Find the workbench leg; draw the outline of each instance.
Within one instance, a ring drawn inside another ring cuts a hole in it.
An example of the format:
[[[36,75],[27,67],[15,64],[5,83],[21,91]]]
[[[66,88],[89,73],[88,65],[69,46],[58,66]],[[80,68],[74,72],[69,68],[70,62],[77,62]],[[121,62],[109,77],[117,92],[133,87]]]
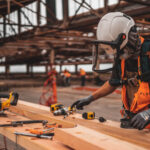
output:
[[[0,149],[1,150],[8,150],[7,147],[6,137],[4,136],[3,135],[4,146],[5,147]]]

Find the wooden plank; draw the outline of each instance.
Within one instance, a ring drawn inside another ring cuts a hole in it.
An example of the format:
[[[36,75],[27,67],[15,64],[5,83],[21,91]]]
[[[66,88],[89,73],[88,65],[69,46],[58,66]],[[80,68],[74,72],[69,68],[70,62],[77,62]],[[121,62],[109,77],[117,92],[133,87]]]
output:
[[[71,141],[69,141],[73,148],[81,150],[85,149],[94,150],[99,150],[103,149],[108,150],[115,150],[121,147],[121,150],[132,150],[134,149],[139,150],[143,150],[146,148],[143,148],[128,142],[120,140],[111,136],[101,133],[89,128],[87,128],[84,126],[78,125],[76,128],[72,129],[62,129],[57,132],[58,128],[56,131],[56,138],[60,139],[58,140],[60,141],[67,144],[68,140],[67,138],[67,134],[71,135],[70,137]],[[60,133],[61,131],[65,131],[61,133]]]
[[[81,148],[83,149],[87,149],[85,142],[87,144],[95,149],[100,148],[104,150],[104,145],[107,145],[105,149],[110,149],[109,145],[112,145],[113,142],[114,149],[118,149],[118,146],[122,148],[124,147],[127,149],[146,149],[150,147],[150,133],[146,130],[141,131],[130,129],[122,129],[119,127],[119,123],[108,121],[105,123],[100,123],[96,120],[83,120],[79,114],[75,114],[72,116],[70,116],[65,119],[67,121],[69,121],[75,124],[79,125],[75,128],[60,129],[56,130],[56,139],[57,139],[65,144],[69,145],[67,146],[72,146],[72,148],[79,149],[81,145],[85,145]],[[49,112],[49,108],[44,106],[41,106],[37,104],[34,104],[20,101],[18,107],[11,107],[11,111],[16,112],[20,114],[22,114],[23,111],[23,115],[27,116],[32,119],[33,119],[37,116],[38,117],[44,117],[44,119],[48,118],[49,120],[51,117],[52,121],[53,119],[61,121],[63,120],[64,121],[63,117],[61,116],[55,117],[50,113]],[[100,141],[106,141],[106,143],[103,145]],[[97,141],[97,138],[99,142],[93,143],[93,141]],[[91,137],[88,140],[87,137]],[[68,139],[72,139],[70,140],[68,142]],[[116,144],[119,143],[119,145]],[[101,144],[98,143],[100,142]]]
[[[70,122],[68,122],[64,120],[57,119],[56,117],[50,115],[50,111],[49,107],[47,111],[45,111],[40,109],[41,105],[40,107],[40,104],[38,109],[34,109],[34,107],[17,104],[19,105],[16,107],[11,107],[10,110],[11,111],[15,112],[16,114],[20,114],[20,115],[28,117],[30,119],[41,119],[41,118],[45,120],[48,120],[50,122],[54,122],[62,125],[63,128],[71,128],[75,127],[75,124]]]
[[[82,115],[76,114],[73,115],[75,116],[66,118],[67,121],[69,121],[80,124],[80,125],[88,127],[88,128],[96,130],[98,132],[103,133],[121,140],[125,141],[130,142],[143,147],[147,149],[149,149],[150,145],[150,130],[147,129],[140,131],[136,129],[126,129],[120,128],[120,124],[121,123],[108,120],[104,123],[100,123],[99,121],[95,119],[96,120],[83,120],[81,116]]]

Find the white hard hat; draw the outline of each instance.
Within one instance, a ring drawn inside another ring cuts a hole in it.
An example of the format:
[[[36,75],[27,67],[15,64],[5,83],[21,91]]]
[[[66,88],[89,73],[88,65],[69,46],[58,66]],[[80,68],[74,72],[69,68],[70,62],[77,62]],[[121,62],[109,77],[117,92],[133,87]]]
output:
[[[103,16],[100,21],[97,28],[97,39],[103,41],[112,41],[116,40],[118,36],[120,33],[124,33],[126,36],[126,38],[121,45],[120,48],[121,49],[127,44],[128,40],[128,34],[130,30],[135,24],[134,20],[129,16],[126,15],[126,14],[119,12],[112,12],[110,13],[109,13]]]

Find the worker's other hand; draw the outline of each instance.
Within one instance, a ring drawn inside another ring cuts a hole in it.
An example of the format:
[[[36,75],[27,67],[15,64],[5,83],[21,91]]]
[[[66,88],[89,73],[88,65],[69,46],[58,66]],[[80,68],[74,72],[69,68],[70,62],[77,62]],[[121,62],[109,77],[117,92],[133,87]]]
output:
[[[72,104],[71,109],[75,107],[80,110],[83,110],[83,106],[90,104],[93,100],[94,99],[92,95],[90,95],[90,96],[76,101],[76,102]]]
[[[150,122],[150,109],[147,110],[142,112],[141,112],[135,115],[131,120],[131,125],[135,128],[139,129],[140,130],[144,129]]]

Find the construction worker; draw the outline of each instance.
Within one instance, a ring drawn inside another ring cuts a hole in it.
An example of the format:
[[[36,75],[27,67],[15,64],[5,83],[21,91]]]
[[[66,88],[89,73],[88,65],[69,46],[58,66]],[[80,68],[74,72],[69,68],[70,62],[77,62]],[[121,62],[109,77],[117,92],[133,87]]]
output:
[[[85,70],[81,68],[80,67],[80,72],[81,82],[81,86],[85,86],[86,74]]]
[[[116,50],[115,54],[114,63],[112,70],[112,74],[110,80],[106,82],[103,86],[89,96],[85,98],[79,100],[72,104],[71,108],[75,107],[78,109],[83,109],[83,106],[87,105],[94,101],[107,95],[113,92],[117,87],[122,86],[122,96],[123,108],[121,112],[124,117],[121,121],[128,120],[130,124],[127,124],[133,128],[136,128],[140,130],[145,128],[150,128],[150,41],[143,38],[138,35],[134,20],[129,16],[120,12],[114,12],[106,14],[102,17],[98,25],[97,30],[97,35],[98,41],[94,43],[96,43],[97,46],[99,42],[100,43],[109,45]],[[95,64],[99,56],[94,55],[95,57]],[[98,50],[100,49],[96,47],[97,54],[99,55]],[[96,66],[96,64],[93,65]],[[93,66],[94,71],[95,70]],[[109,70],[111,69],[106,69]]]
[[[65,86],[70,86],[71,74],[66,68],[64,71],[64,74]]]

